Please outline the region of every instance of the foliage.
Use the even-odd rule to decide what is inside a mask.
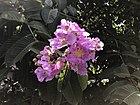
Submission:
[[[118,103],[124,105],[124,104],[133,105],[140,105],[140,85],[140,73],[139,71],[140,65],[139,61],[140,57],[140,20],[139,22],[140,2],[137,0],[0,0],[0,69],[0,78],[1,82],[0,89],[0,103],[3,105],[38,105],[51,104],[58,105],[60,104],[65,105],[69,103],[73,105],[77,105],[79,103],[82,105],[90,104],[101,105],[108,104],[114,105]],[[60,79],[52,79],[54,80],[46,83],[40,83],[38,82],[34,73],[35,67],[31,59],[35,58],[39,51],[43,49],[44,45],[48,44],[48,39],[54,37],[53,34],[57,26],[63,18],[73,21],[76,21],[80,26],[84,28],[90,33],[91,33],[91,37],[99,37],[105,44],[104,50],[96,54],[98,60],[93,64],[89,64],[89,77],[81,77],[73,72],[61,74],[62,78]],[[106,79],[109,79],[109,83],[107,83]]]

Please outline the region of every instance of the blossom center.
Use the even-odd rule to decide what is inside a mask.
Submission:
[[[68,42],[66,40],[62,40],[61,44],[62,42],[62,45],[64,45]]]
[[[74,53],[75,56],[78,57],[82,57],[84,54],[82,50],[81,49],[77,49]]]

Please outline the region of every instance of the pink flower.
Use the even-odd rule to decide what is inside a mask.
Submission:
[[[88,37],[91,35],[89,33],[85,31],[85,29],[80,28],[78,24],[70,21],[63,19],[61,21],[61,24],[59,25],[54,33],[56,37],[51,39],[49,39],[50,45],[51,46],[45,46],[43,50],[41,52],[40,50],[41,58],[36,62],[38,63],[40,67],[39,67],[35,70],[35,74],[36,74],[39,81],[42,82],[45,80],[46,82],[51,80],[63,70],[63,65],[65,65],[65,62],[69,63],[70,70],[72,70],[81,75],[87,75],[88,71],[87,70],[88,64],[87,66],[87,61],[93,60],[92,61],[94,62],[96,59],[95,55],[96,51],[104,50],[103,49],[104,43],[98,38],[92,38]]]
[[[50,64],[47,62],[40,62],[42,61],[38,62],[42,64],[42,65],[43,66],[39,67],[35,70],[35,74],[37,75],[38,81],[43,82],[45,79],[45,82],[50,81],[58,74],[61,72],[63,65],[63,61],[59,59],[60,60],[57,60],[54,64],[50,63]]]
[[[51,75],[51,68],[50,68],[46,70],[45,70],[40,67],[38,67],[35,71],[36,76],[37,74],[38,81],[43,82],[45,79],[45,82],[52,80],[54,77],[55,76]]]

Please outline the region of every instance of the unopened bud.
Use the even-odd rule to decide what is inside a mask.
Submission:
[[[35,58],[31,61],[36,62],[37,62],[37,59]]]
[[[36,57],[39,59],[41,59],[42,55],[38,54]]]
[[[42,65],[37,62],[35,62],[35,66],[40,66]]]
[[[56,75],[55,78],[58,79],[59,77],[59,75]]]

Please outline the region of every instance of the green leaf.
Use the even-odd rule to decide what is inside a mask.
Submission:
[[[39,0],[18,0],[19,3],[22,7],[23,5],[24,11],[24,15],[25,15],[27,19],[38,20],[42,21],[40,20],[42,20],[40,16],[40,12],[42,9],[42,2],[39,2]]]
[[[58,5],[59,10],[62,10],[66,8],[67,4],[67,0],[55,0]]]
[[[137,68],[134,64],[130,63],[127,63],[126,65],[131,68],[135,70],[137,70]]]
[[[31,105],[39,105],[40,102],[39,97],[35,96],[33,96],[31,101]]]
[[[35,33],[36,34],[43,38],[44,40],[44,42],[48,42],[48,39],[52,38],[52,36],[50,34],[42,32],[43,31],[34,31]]]
[[[25,22],[25,18],[24,15],[19,14],[17,11],[6,11],[2,13],[0,17],[0,18],[10,20],[21,22]]]
[[[140,70],[136,71],[130,75],[140,80],[140,71],[138,71]]]
[[[117,76],[121,78],[130,77],[130,73],[129,73],[127,65],[123,64],[117,67],[113,67],[105,69],[99,76],[99,77],[104,78],[114,78],[112,77]]]
[[[43,101],[48,101],[54,104],[55,105],[59,105],[61,102],[62,94],[61,93],[57,91],[57,82],[54,80],[53,80],[49,82],[44,84],[40,84],[39,88],[41,99],[45,100]]]
[[[129,1],[137,5],[140,5],[140,2],[136,0],[131,0]]]
[[[0,13],[3,13],[5,11],[12,11],[10,10],[14,11],[15,10],[16,11],[14,7],[12,7],[9,3],[5,3],[1,1],[0,2]],[[4,0],[4,1],[5,1],[6,0]]]
[[[67,7],[67,8],[71,15],[74,16],[78,13],[77,12],[76,8],[75,8],[70,5],[68,6]]]
[[[46,44],[46,43],[40,41],[36,41],[36,43],[35,43],[31,46],[30,50],[37,54],[39,54],[42,49],[43,49]]]
[[[49,6],[50,7],[54,6],[53,5],[53,4],[52,0],[45,0],[45,5]]]
[[[60,105],[61,103],[62,98],[62,94],[61,93],[57,91],[56,95],[53,102],[53,105]]]
[[[34,0],[42,4],[46,1],[44,0]]]
[[[130,45],[126,42],[124,41],[118,40],[118,41],[121,45],[122,46],[128,51],[132,51],[132,49]],[[126,37],[125,39],[127,39]],[[121,38],[121,37],[120,36],[120,38]]]
[[[55,19],[57,17],[58,9],[56,9],[44,8],[41,13],[41,15],[43,19],[46,24],[52,23]]]
[[[16,41],[22,37],[21,35],[15,35],[11,37],[7,39],[8,40],[4,42],[0,47],[0,58],[4,56],[6,52]]]
[[[30,26],[38,30],[39,31],[41,31],[45,33],[47,32],[46,28],[41,22],[37,21],[31,21],[29,24]]]
[[[114,72],[114,76],[115,75],[121,78],[130,77],[130,73],[129,73],[127,65],[126,65],[123,63],[119,68],[118,66]]]
[[[104,91],[103,96],[104,100],[106,101],[110,99],[111,99],[111,94],[120,87],[125,85],[129,84],[129,82],[125,80],[123,81],[117,81],[112,84]]]
[[[37,1],[38,0],[18,0],[20,5],[22,5],[25,10],[24,12],[26,15],[30,15],[31,13],[35,13],[39,12],[42,8],[42,3]]]
[[[121,55],[126,56],[139,59],[140,58],[139,54],[138,56],[137,53],[130,51],[125,51],[121,53],[123,54]]]
[[[12,46],[6,53],[5,58],[5,62],[7,65],[8,66],[15,65],[15,63],[16,63],[20,60],[21,60],[24,55],[28,52],[29,52],[30,49],[33,44],[36,43],[31,35],[27,35],[29,36],[26,36],[15,42]]]
[[[78,74],[78,78],[82,91],[83,91],[87,88],[88,82],[88,75],[83,76],[79,75]]]
[[[33,13],[35,12],[27,14],[26,18],[29,19],[33,20],[42,21],[40,14],[40,10],[39,12],[37,12]]]
[[[52,23],[55,19],[57,17],[58,9],[51,9],[48,15],[47,23]]]
[[[82,90],[78,79],[77,74],[72,73],[70,79],[67,84],[67,85],[65,89],[63,92],[63,94],[65,98],[70,104],[74,105],[78,105],[78,104],[82,99]]]
[[[3,77],[7,75],[10,70],[9,68],[0,68],[0,82],[3,78]]]
[[[139,105],[140,103],[140,91],[134,86],[132,84],[126,83],[123,81],[119,82],[116,82],[109,87],[108,92],[106,95],[109,96],[108,99],[109,101],[110,99],[110,103],[112,103],[116,102],[120,104],[125,103],[128,105]]]
[[[57,90],[60,92],[62,92],[64,87],[65,77],[66,72],[65,74],[66,70],[62,70],[64,71],[60,73],[59,78],[57,84]]]
[[[58,25],[59,24],[60,24],[61,19],[67,18],[66,17],[58,12],[57,16],[53,22],[54,23],[48,24],[48,29],[51,34],[53,34],[56,29]]]

